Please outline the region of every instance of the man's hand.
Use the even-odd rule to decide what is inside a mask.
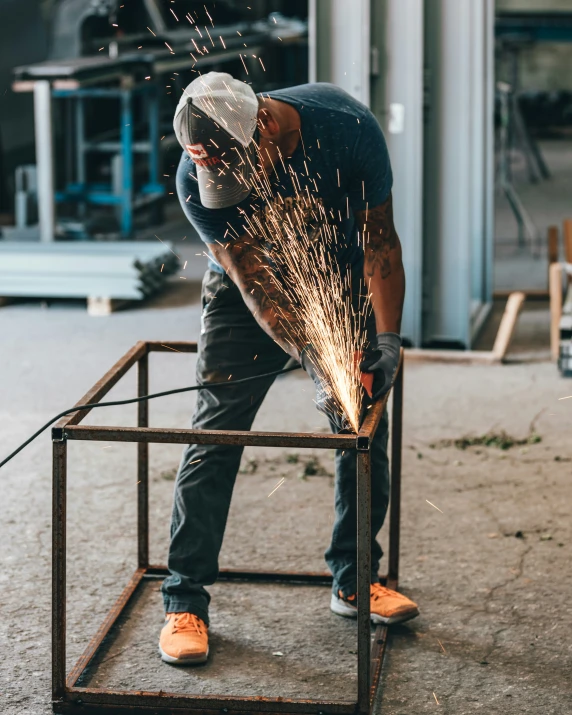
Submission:
[[[395,333],[385,332],[377,335],[375,349],[361,362],[360,367],[361,371],[367,373],[373,373],[374,379],[372,394],[372,399],[377,400],[391,389],[399,364],[401,345],[401,337]]]

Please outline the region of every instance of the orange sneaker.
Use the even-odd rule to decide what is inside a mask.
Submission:
[[[370,585],[370,617],[372,622],[390,625],[407,621],[419,615],[419,611],[417,605],[401,593],[387,588],[378,583]],[[331,604],[331,610],[341,616],[353,618],[357,617],[357,594],[345,598],[340,590],[337,596],[332,593]]]
[[[208,628],[202,619],[192,613],[167,613],[165,623],[160,634],[159,649],[162,660],[170,664],[185,665],[191,665],[203,663],[207,660],[209,651],[208,644]]]

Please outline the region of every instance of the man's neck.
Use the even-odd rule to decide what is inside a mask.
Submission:
[[[300,141],[301,135],[301,120],[300,115],[296,109],[287,103],[273,99],[265,98],[265,103],[271,104],[273,113],[277,117],[281,130],[280,135],[272,142],[265,140],[261,145],[266,157],[273,166],[279,161],[279,154],[285,159],[290,158],[296,149]],[[269,170],[270,166],[266,168]]]

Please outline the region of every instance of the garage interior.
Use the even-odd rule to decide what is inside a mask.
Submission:
[[[405,381],[400,589],[420,604],[420,618],[390,630],[374,713],[400,715],[485,713],[559,715],[572,711],[569,640],[571,571],[570,424],[572,305],[568,274],[572,260],[572,0],[288,0],[196,2],[192,0],[0,0],[0,407],[2,458],[51,417],[71,406],[137,341],[197,341],[200,335],[201,281],[208,262],[204,244],[185,217],[176,196],[175,174],[181,153],[171,119],[183,88],[201,71],[228,71],[260,92],[310,82],[331,81],[371,108],[386,135],[394,173],[395,222],[403,247],[407,289],[403,322]],[[85,676],[83,685],[117,690],[319,699],[352,699],[357,680],[355,624],[329,613],[327,587],[219,583],[212,588],[211,662],[200,669],[175,669],[160,664],[156,642],[163,615],[159,582],[150,582],[126,613]],[[51,714],[51,448],[46,433],[0,470],[2,562],[0,699],[2,713],[22,715]],[[136,447],[111,441],[70,444],[68,462],[67,659],[70,670],[130,577],[136,560]],[[333,459],[329,451],[247,447],[236,486],[220,562],[229,568],[322,571],[333,515]],[[253,430],[328,433],[327,419],[315,409],[312,385],[300,371],[277,378],[255,421]],[[150,563],[165,563],[173,489],[181,446],[155,443],[150,449]],[[196,356],[162,352],[150,356],[151,393],[193,384]],[[150,402],[150,425],[181,429],[189,426],[196,392]],[[130,426],[137,411],[130,405],[93,411],[86,424]],[[491,361],[508,298],[525,294],[510,322],[503,356]],[[131,372],[105,398],[120,401],[137,393]],[[186,15],[199,27],[215,27],[210,54]]]

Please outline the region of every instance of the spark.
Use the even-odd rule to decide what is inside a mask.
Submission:
[[[249,74],[243,57],[241,53],[240,55],[240,58],[243,64],[245,71],[247,75]]]
[[[224,49],[226,49],[226,46],[222,37],[223,36],[219,36],[219,38]]]
[[[371,310],[371,302],[367,293],[360,309],[353,308],[351,278],[349,274],[343,275],[331,249],[339,240],[338,230],[331,222],[322,201],[306,188],[302,188],[299,177],[290,166],[286,170],[295,195],[287,202],[279,195],[275,196],[268,176],[255,167],[251,158],[245,157],[252,165],[251,186],[263,203],[263,208],[250,216],[242,212],[246,231],[259,239],[258,251],[275,270],[269,270],[270,280],[287,301],[291,317],[287,316],[279,305],[273,307],[289,342],[299,350],[307,349],[326,393],[327,400],[356,433],[359,427],[363,393],[359,363],[355,358],[356,353],[362,352],[365,344],[365,321]]]
[[[438,638],[437,641],[443,652],[444,653],[446,654],[446,651],[441,642]]]
[[[183,267],[183,270],[185,270],[188,262],[188,260],[186,260]]]
[[[188,463],[188,466],[198,463],[202,461],[202,459],[198,459],[193,461],[192,461]]]
[[[165,42],[165,44],[172,54],[175,54],[173,50],[167,42]]]
[[[214,28],[214,24],[212,19],[206,7],[206,5],[204,5],[205,10],[206,14],[208,17],[210,21],[213,28]]]
[[[441,513],[443,514],[444,512],[439,508],[431,502],[428,500],[426,500],[426,502]]]
[[[179,20],[177,16],[173,10],[174,9],[170,8],[170,12],[172,13],[175,18],[178,23],[179,21]]]
[[[560,398],[559,397],[559,401],[568,399],[572,399],[572,396],[568,396]]]
[[[438,706],[439,704],[440,706],[440,704],[435,693],[436,692],[433,692],[433,696]]]
[[[180,259],[180,257],[170,247],[161,239],[155,234],[155,237],[173,253],[176,257]]]
[[[147,29],[151,32],[152,35],[156,37],[156,35],[147,25]]]
[[[272,491],[268,494],[268,498],[275,492],[276,492],[279,487],[285,482],[285,478],[283,477]]]

